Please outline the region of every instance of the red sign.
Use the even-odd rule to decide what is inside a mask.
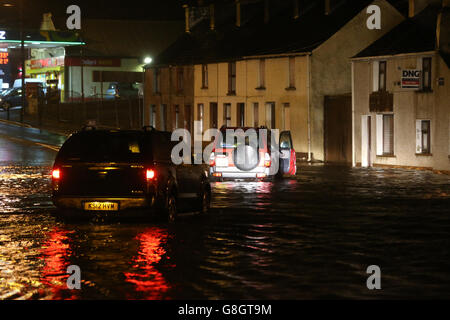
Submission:
[[[78,57],[66,57],[66,66],[81,66],[83,63],[83,66],[87,67],[91,66],[92,67],[121,67],[121,59],[109,58],[84,58],[82,59]]]
[[[9,53],[7,52],[0,52],[0,65],[4,65],[8,64],[9,60]]]
[[[47,68],[64,66],[64,57],[56,57],[54,58],[39,59],[31,60],[30,63],[30,68],[33,69]]]

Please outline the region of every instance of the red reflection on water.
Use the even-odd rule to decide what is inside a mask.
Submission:
[[[133,258],[132,263],[133,272],[124,273],[126,281],[135,285],[135,291],[140,294],[139,299],[156,300],[164,299],[164,295],[168,290],[170,288],[163,275],[158,271],[156,267],[166,253],[166,251],[162,245],[167,241],[167,231],[156,228],[150,228],[136,237],[136,239],[139,243],[139,248],[138,255]],[[165,259],[170,259],[166,255]]]
[[[43,244],[40,257],[44,262],[44,266],[41,272],[40,281],[42,283],[52,292],[52,299],[75,299],[74,292],[67,289],[67,280],[69,276],[67,273],[67,268],[70,264],[69,258],[72,254],[69,242],[69,231],[55,228],[48,235],[47,241]]]

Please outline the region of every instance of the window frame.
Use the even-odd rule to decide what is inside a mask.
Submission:
[[[387,73],[387,62],[386,60],[382,60],[378,62],[378,91],[387,91],[386,85]],[[383,88],[381,85],[383,79]],[[382,66],[384,66],[384,70],[382,70]]]
[[[234,61],[228,63],[228,95],[236,95],[236,62]]]
[[[202,89],[208,89],[209,84],[208,81],[208,66],[207,64],[203,64],[201,65],[202,79]]]
[[[422,83],[422,91],[432,91],[432,58],[430,57],[423,57],[422,60],[422,75],[421,79]],[[427,65],[428,76],[426,78],[425,73],[425,65]],[[427,83],[429,84],[425,85],[425,81],[429,82]],[[426,64],[425,62],[427,61],[428,63]]]

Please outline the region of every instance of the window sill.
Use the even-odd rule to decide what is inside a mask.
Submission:
[[[383,155],[378,155],[375,157],[380,158],[396,158],[396,156],[394,155],[385,154]]]
[[[227,96],[236,96],[236,92],[229,92],[228,91]]]
[[[161,96],[161,92],[153,92],[153,95],[156,96]]]
[[[296,87],[288,87],[284,89],[287,91],[295,91],[296,89]]]
[[[414,155],[418,156],[427,157],[431,157],[434,155],[431,153],[417,153]]]
[[[203,90],[207,90],[209,88],[204,86],[199,89]]]
[[[261,91],[266,90],[266,87],[261,87],[263,86],[255,88],[255,90]]]

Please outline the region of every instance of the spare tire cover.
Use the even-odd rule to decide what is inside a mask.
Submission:
[[[259,153],[258,148],[254,146],[246,145],[246,146],[239,148],[234,149],[233,153],[233,157],[234,165],[239,169],[243,171],[250,171],[257,167],[259,163]]]

